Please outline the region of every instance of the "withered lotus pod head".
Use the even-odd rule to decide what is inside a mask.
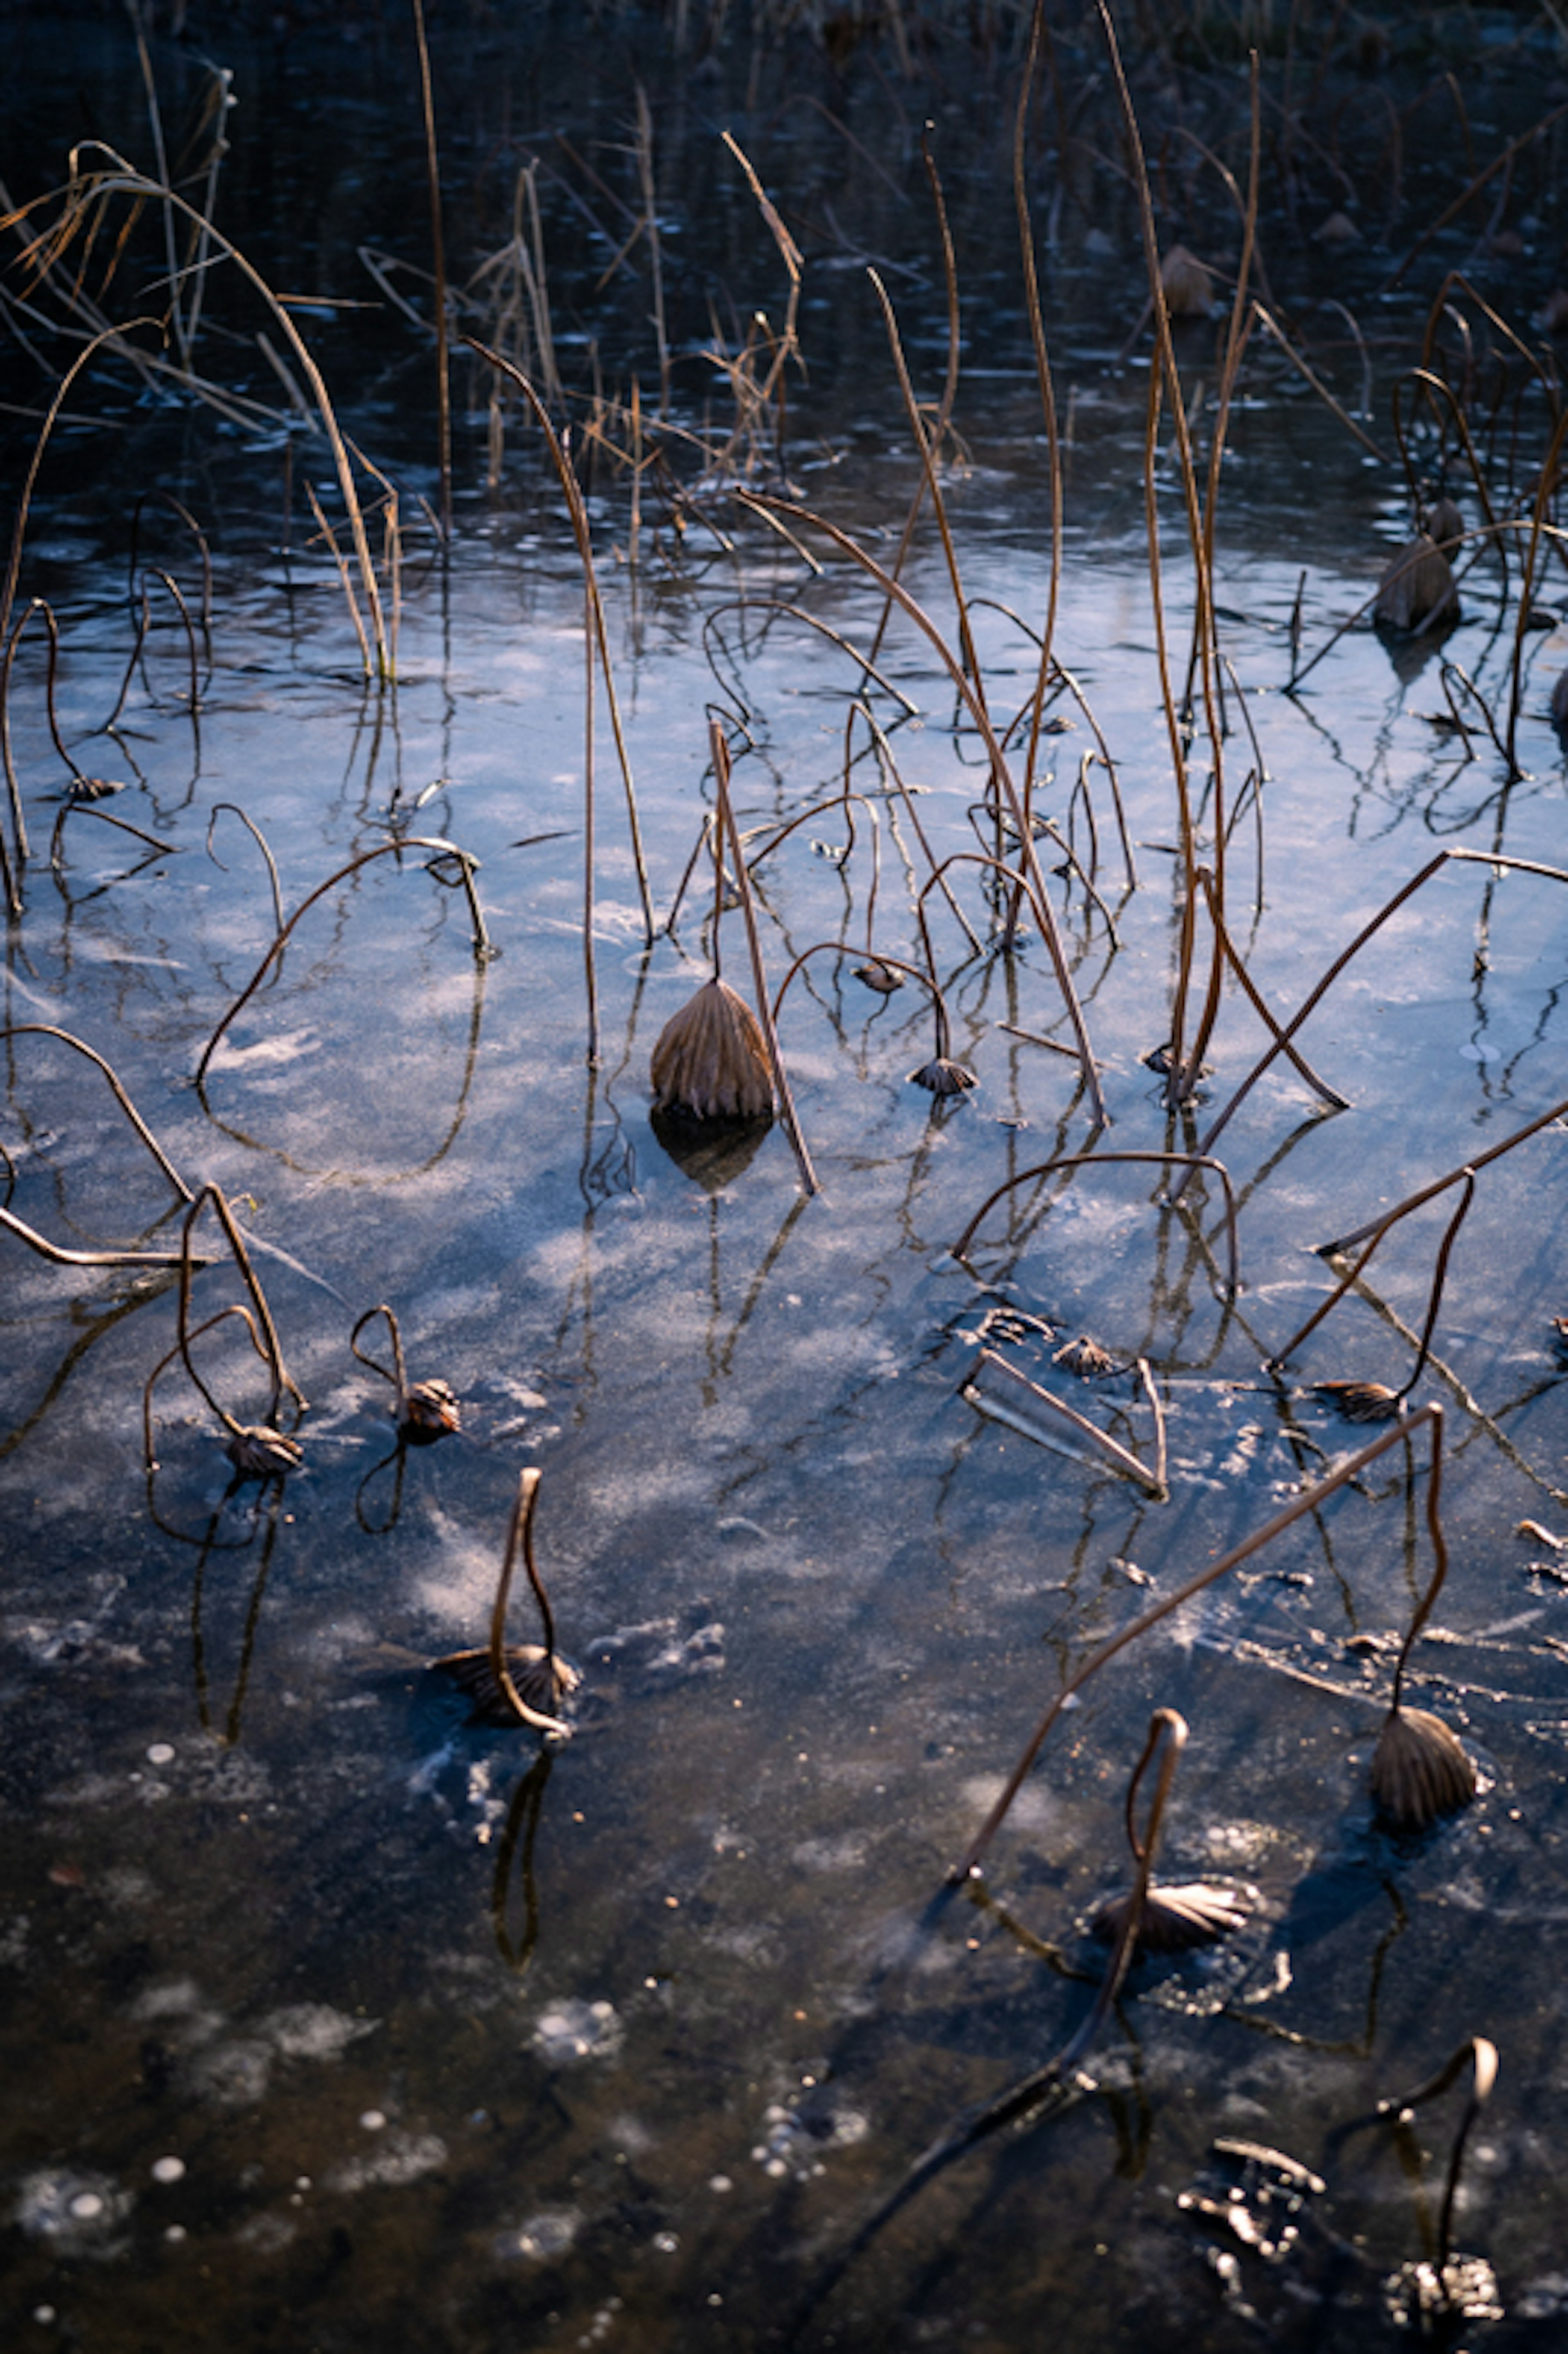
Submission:
[[[1213,271],[1183,245],[1176,244],[1165,256],[1160,268],[1160,279],[1168,311],[1172,318],[1200,318],[1211,316],[1213,305]]]
[[[1136,1944],[1139,1952],[1166,1955],[1192,1951],[1218,1941],[1244,1925],[1253,1907],[1250,1894],[1212,1883],[1199,1883],[1150,1886],[1146,1896]],[[1122,1935],[1134,1896],[1129,1893],[1102,1903],[1089,1923],[1092,1935],[1112,1944]]]
[[[695,1119],[737,1120],[771,1118],[774,1108],[772,1079],[762,1034],[752,1010],[735,991],[715,975],[666,1024],[655,1046],[651,1063],[655,1108],[680,1111]]]
[[[302,1449],[296,1440],[267,1426],[242,1427],[229,1437],[226,1451],[241,1477],[263,1479],[280,1477],[297,1468],[302,1460]]]
[[[461,1430],[461,1404],[449,1384],[438,1379],[411,1384],[403,1401],[402,1425],[416,1435],[438,1436]]]
[[[1395,1418],[1403,1409],[1401,1395],[1380,1383],[1346,1379],[1313,1384],[1313,1393],[1333,1405],[1350,1422],[1374,1423]]]
[[[520,1696],[527,1706],[545,1715],[556,1716],[562,1701],[576,1692],[583,1683],[582,1671],[557,1652],[552,1657],[539,1645],[508,1646],[504,1654],[507,1670]],[[496,1680],[488,1648],[458,1653],[435,1662],[471,1701],[472,1721],[511,1727],[516,1721],[507,1696]]]
[[[938,1057],[908,1074],[908,1081],[927,1089],[938,1097],[951,1097],[975,1088],[979,1084],[976,1075],[960,1064],[948,1057]]]
[[[1477,1793],[1477,1769],[1454,1732],[1438,1717],[1424,1711],[1396,1707],[1386,1718],[1374,1753],[1370,1781],[1379,1812],[1394,1827],[1416,1831],[1468,1804]]]
[[[1117,1362],[1104,1347],[1086,1334],[1081,1334],[1054,1353],[1052,1361],[1077,1377],[1086,1381],[1101,1379],[1118,1371]]]
[[[904,986],[902,976],[879,960],[873,960],[853,969],[854,977],[879,994],[887,995]]]
[[[1444,544],[1462,539],[1466,529],[1463,514],[1455,502],[1445,494],[1436,500],[1426,516],[1425,524],[1425,535],[1446,553],[1449,552]]]
[[[1459,599],[1448,558],[1423,531],[1395,555],[1384,573],[1378,590],[1372,616],[1378,626],[1400,632],[1429,630],[1457,622],[1460,616]]]

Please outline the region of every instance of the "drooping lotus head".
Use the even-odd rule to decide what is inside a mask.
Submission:
[[[654,1048],[651,1071],[656,1108],[678,1111],[699,1120],[742,1120],[771,1118],[774,1108],[772,1079],[762,1033],[751,1009],[735,991],[715,975],[666,1024]]]

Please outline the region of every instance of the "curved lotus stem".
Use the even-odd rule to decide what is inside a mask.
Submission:
[[[533,1709],[522,1698],[506,1663],[504,1638],[506,1607],[519,1549],[523,1552],[526,1572],[540,1610],[545,1638],[546,1672],[553,1687],[559,1689],[565,1680],[556,1652],[553,1615],[533,1553],[532,1527],[542,1472],[531,1466],[521,1470],[518,1493],[510,1525],[492,1617],[489,1643],[490,1664],[495,1681],[520,1722],[562,1739],[570,1737],[571,1727],[565,1721]]]
[[[1236,1213],[1231,1179],[1224,1164],[1216,1159],[1179,1152],[1126,1150],[1064,1156],[1022,1172],[1005,1181],[986,1198],[951,1249],[954,1257],[967,1266],[967,1250],[978,1227],[996,1203],[1016,1187],[1057,1172],[1090,1165],[1144,1162],[1213,1169],[1220,1177],[1224,1195],[1226,1214],[1228,1294],[1234,1299],[1239,1286],[1239,1260],[1236,1235]],[[1175,1206],[1172,1196],[1164,1206]]]
[[[155,1383],[177,1358],[183,1358],[190,1378],[217,1419],[223,1425],[233,1439],[242,1436],[241,1425],[222,1406],[196,1371],[188,1354],[189,1344],[232,1316],[241,1320],[261,1361],[270,1365],[267,1351],[249,1309],[238,1303],[231,1303],[178,1339],[173,1348],[155,1364],[143,1387],[143,1433],[145,1467],[150,1476],[158,1468],[153,1451],[152,1404]]]
[[[264,1351],[272,1378],[272,1393],[269,1418],[274,1421],[285,1389],[303,1412],[309,1403],[286,1369],[273,1320],[241,1235],[220,1187],[207,1182],[196,1194],[183,1224],[178,1310],[179,1347],[191,1380],[228,1427],[232,1437],[242,1436],[240,1426],[216,1403],[196,1372],[188,1352],[191,1271],[197,1263],[190,1253],[190,1239],[204,1205],[211,1204],[248,1290],[265,1344]]]
[[[1429,1423],[1434,1430],[1434,1463],[1438,1459],[1443,1426],[1443,1408],[1434,1401],[1417,1409],[1397,1426],[1388,1429],[1297,1498],[1250,1536],[1192,1576],[1100,1646],[1069,1677],[1043,1715],[1000,1796],[969,1847],[947,1875],[951,1884],[972,1875],[1012,1805],[1053,1725],[1080,1690],[1113,1657],[1307,1514],[1314,1511],[1382,1454]],[[1412,1630],[1410,1641],[1425,1622],[1425,1609]],[[1436,1597],[1435,1587],[1425,1607]]]
[[[1500,2063],[1498,2049],[1489,2039],[1478,2035],[1469,2038],[1434,2078],[1403,2098],[1379,2101],[1376,2114],[1401,2126],[1407,2125],[1418,2106],[1446,2092],[1467,2064],[1472,2072],[1469,2097],[1453,2144],[1437,2232],[1437,2270],[1440,2283],[1451,2260],[1453,2214],[1466,2141],[1493,2090]]]
[[[376,858],[414,849],[426,849],[459,864],[473,926],[475,960],[483,963],[493,955],[471,878],[479,862],[473,856],[445,838],[403,836],[379,844],[349,861],[307,896],[274,938],[253,976],[207,1041],[195,1076],[195,1086],[201,1094],[211,1058],[222,1038],[261,984],[266,973],[307,911],[328,892]]]
[[[0,1039],[28,1034],[49,1036],[79,1052],[102,1073],[122,1111],[175,1192],[188,1204],[195,1198],[190,1188],[175,1170],[136,1110],[129,1096],[106,1059],[75,1035],[52,1024],[25,1023],[0,1026]]]

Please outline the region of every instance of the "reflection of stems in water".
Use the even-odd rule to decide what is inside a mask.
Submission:
[[[1165,1807],[1189,1728],[1178,1712],[1164,1708],[1156,1711],[1131,1780],[1128,1800],[1129,1829],[1139,1790],[1149,1769],[1158,1756],[1159,1773],[1140,1844],[1133,1831],[1139,1874],[1095,2000],[1074,2032],[1046,2063],[964,2117],[916,2161],[898,2188],[874,2212],[819,2281],[795,2327],[797,2332],[875,2237],[928,2181],[958,2158],[1004,2128],[1065,2107],[1075,2094],[1074,2074],[1104,2025],[1122,1987],[1134,1956]]]
[[[1426,1313],[1414,1369],[1396,1395],[1401,1400],[1413,1390],[1425,1365],[1445,1287],[1447,1266],[1452,1248],[1473,1201],[1476,1181],[1474,1167],[1467,1167],[1457,1173],[1463,1182],[1462,1196],[1445,1231],[1435,1265]],[[1277,1372],[1355,1284],[1384,1236],[1411,1206],[1407,1204],[1378,1224],[1368,1245],[1330,1295],[1266,1365],[1266,1371]]]
[[[355,1491],[354,1508],[356,1522],[365,1533],[374,1536],[387,1534],[396,1525],[400,1515],[405,1471],[408,1448],[406,1438],[400,1436],[393,1449],[376,1463],[361,1480]],[[387,1518],[379,1524],[367,1519],[364,1507],[366,1494],[372,1482],[389,1463],[395,1465],[392,1499]]]
[[[168,1285],[154,1280],[93,1320],[69,1346],[36,1407],[0,1440],[0,1462],[16,1450],[46,1416],[81,1359],[100,1338],[123,1319],[163,1295]],[[72,1303],[70,1313],[75,1318],[79,1303]],[[173,1278],[173,1265],[168,1273]]]
[[[498,1850],[491,1904],[492,1919],[498,1949],[503,1960],[520,1977],[528,1969],[539,1933],[539,1903],[533,1866],[534,1850],[546,1791],[554,1765],[554,1752],[544,1747],[514,1792]],[[514,1862],[521,1840],[519,1876],[524,1908],[524,1923],[521,1938],[514,1944],[506,1925]]]
[[[1467,2039],[1436,2076],[1404,2098],[1379,2102],[1378,2115],[1392,2119],[1398,2129],[1407,2128],[1416,2107],[1447,2090],[1467,2063],[1472,2068],[1470,2092],[1453,2146],[1436,2232],[1436,2263],[1441,2285],[1451,2260],[1453,2215],[1466,2142],[1494,2086],[1499,2067],[1497,2047],[1481,2035]]]
[[[260,1562],[246,1618],[238,1669],[224,1732],[216,1733],[209,1705],[205,1642],[202,1628],[202,1590],[212,1542],[224,1510],[239,1483],[232,1481],[225,1498],[212,1516],[198,1555],[193,1583],[192,1615],[193,1662],[198,1715],[201,1726],[224,1746],[233,1746],[238,1741],[260,1617],[281,1522],[281,1479],[270,1483],[272,1489]]]
[[[951,1249],[954,1258],[968,1267],[967,1250],[977,1229],[994,1204],[1020,1184],[1042,1180],[1052,1173],[1081,1167],[1140,1162],[1212,1167],[1220,1176],[1225,1199],[1228,1264],[1227,1290],[1233,1299],[1239,1286],[1239,1273],[1234,1195],[1229,1172],[1220,1161],[1205,1158],[1197,1162],[1190,1153],[1136,1150],[1115,1150],[1062,1157],[1034,1166],[1004,1182],[982,1204]],[[1173,1199],[1161,1206],[1175,1207]]]
[[[1432,1427],[1434,1462],[1443,1444],[1443,1408],[1431,1402],[1352,1455],[1238,1545],[1204,1568],[1097,1648],[1070,1677],[1047,1709],[979,1833],[948,1877],[956,1883],[973,1872],[1007,1815],[1050,1730],[1075,1693],[1113,1657],[1240,1563],[1263,1548],[1302,1516],[1311,1512],[1392,1446],[1407,1440],[1425,1424]]]
[[[26,1023],[0,1026],[0,1039],[29,1034],[52,1037],[81,1055],[102,1073],[123,1114],[175,1192],[188,1204],[194,1199],[191,1189],[179,1175],[136,1110],[129,1096],[107,1061],[92,1048],[70,1034],[51,1024]]]
[[[1568,1116],[1568,1097],[1560,1101],[1510,1137],[1420,1189],[1393,1210],[1340,1237],[1315,1246],[1317,1253],[1323,1257],[1337,1255],[1372,1236],[1374,1242],[1406,1214],[1437,1196],[1450,1185],[1478,1172],[1542,1129]]]
[[[228,1011],[206,1044],[195,1075],[195,1085],[205,1104],[205,1078],[215,1050],[238,1014],[260,988],[275,958],[280,958],[290,936],[307,911],[330,891],[375,860],[388,854],[399,856],[408,850],[423,849],[458,863],[473,927],[473,950],[476,962],[484,963],[493,954],[471,878],[478,864],[471,854],[442,837],[404,836],[360,854],[337,870],[307,896],[279,932],[248,985]],[[423,871],[434,874],[434,863]]]
[[[1198,1148],[1199,1155],[1207,1155],[1230,1119],[1279,1054],[1286,1050],[1338,978],[1361,949],[1426,882],[1448,864],[1477,864],[1531,873],[1560,882],[1568,882],[1568,873],[1536,862],[1506,857],[1499,854],[1456,849],[1442,851],[1400,887],[1335,959],[1283,1029],[1276,1029],[1271,1043],[1209,1127]],[[1495,1148],[1491,1153],[1473,1156],[1472,1165],[1478,1168],[1503,1148]],[[1190,1179],[1183,1176],[1171,1197],[1177,1200]],[[1345,1245],[1364,1237],[1368,1228],[1359,1235],[1340,1237]]]
[[[487,962],[475,964],[472,1002],[461,1083],[450,1125],[435,1148],[421,1162],[388,1172],[377,1182],[398,1185],[423,1175],[441,1162],[455,1143],[464,1122],[477,1066],[488,970]],[[342,1173],[334,1166],[307,1164],[280,1147],[265,1142],[233,1122],[220,1119],[203,1096],[204,1106],[214,1127],[250,1150],[267,1151],[286,1167],[305,1177],[338,1176]]]

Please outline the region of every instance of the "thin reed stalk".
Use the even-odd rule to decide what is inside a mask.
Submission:
[[[1086,1027],[1060,935],[1049,905],[1021,797],[984,705],[957,658],[928,615],[905,587],[884,569],[852,536],[813,511],[792,503],[742,489],[736,493],[742,504],[766,517],[771,513],[818,530],[866,571],[927,637],[945,666],[984,742],[992,774],[1001,788],[1044,920],[1042,931],[1075,1035],[1081,1076],[1089,1094],[1096,1129],[1107,1126],[1109,1119]]]
[[[448,298],[439,156],[431,74],[422,0],[411,0],[418,68],[427,168],[434,283],[440,490],[442,530],[450,540],[451,526],[451,443]]]
[[[750,883],[729,791],[730,758],[727,742],[717,720],[709,719],[709,743],[718,801],[721,834],[728,835],[747,937],[757,1009],[775,1090],[806,1195],[814,1195],[821,1190],[804,1136],[800,1126],[780,1048],[764,968]]]
[[[590,526],[579,482],[542,398],[527,376],[507,358],[471,336],[464,335],[462,342],[524,392],[541,431],[566,502],[584,575],[585,595],[591,620],[590,636],[597,641],[610,720],[624,786],[631,844],[643,917],[645,944],[651,946],[656,933],[630,757],[625,738],[610,660],[603,603],[594,562]]]

